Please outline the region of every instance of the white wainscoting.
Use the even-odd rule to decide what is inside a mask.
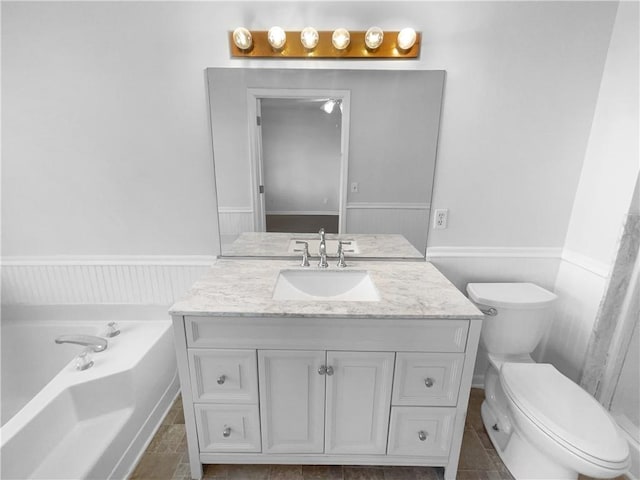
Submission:
[[[541,348],[541,360],[552,364],[568,377],[577,382],[579,381],[597,313],[607,285],[609,268],[600,262],[564,249],[553,291],[559,296],[555,311],[556,315]]]
[[[58,256],[54,257],[6,257],[2,259],[2,305],[124,305],[128,304],[143,305],[169,305],[186,292],[195,281],[206,272],[216,258],[212,256],[105,256],[101,257]]]
[[[397,233],[404,235],[407,240],[421,252],[425,251],[430,213],[430,203],[382,203],[352,202],[347,205],[347,232],[352,233],[368,233],[372,234]]]
[[[427,260],[431,261],[460,291],[466,294],[466,284],[476,282],[532,282],[553,291],[556,276],[561,258],[562,248],[500,247],[428,247],[427,252]],[[480,344],[478,351],[473,378],[473,386],[480,387],[484,386],[484,375],[488,365],[487,353]]]
[[[252,207],[219,207],[218,211],[220,234],[222,236],[236,236],[244,232],[254,231],[254,215]]]

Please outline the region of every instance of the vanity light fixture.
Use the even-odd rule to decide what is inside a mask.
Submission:
[[[408,50],[412,48],[416,42],[417,38],[416,31],[412,28],[403,28],[398,34],[397,39],[397,44],[399,49],[404,50]]]
[[[369,50],[376,50],[382,43],[384,38],[384,34],[383,30],[379,27],[371,27],[366,31],[365,36],[365,44]]]
[[[281,27],[275,26],[268,31],[268,42],[274,49],[279,50],[283,48],[286,42],[286,33]]]
[[[365,31],[350,31],[344,28],[339,28],[332,31],[319,31],[309,26],[300,31],[286,31],[280,27],[275,26],[266,31],[250,31],[242,26],[229,33],[230,55],[235,58],[247,57],[260,58],[357,58],[380,59],[416,59],[420,52],[421,34],[412,28],[406,28],[399,31],[384,31],[379,27],[372,27]]]
[[[332,45],[338,50],[345,50],[349,46],[350,42],[350,34],[348,30],[343,28],[338,28],[333,32],[332,37]]]
[[[243,27],[239,27],[234,30],[232,34],[233,40],[234,45],[240,50],[245,51],[250,50],[253,42],[251,32],[247,29]]]
[[[301,43],[305,49],[310,50],[315,49],[318,44],[319,40],[319,36],[318,32],[315,28],[311,27],[305,27],[301,32],[300,37]]]

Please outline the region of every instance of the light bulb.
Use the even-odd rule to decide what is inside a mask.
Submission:
[[[338,28],[333,32],[332,37],[332,43],[335,48],[339,50],[343,50],[347,48],[350,42],[350,35],[347,29],[342,28]]]
[[[416,41],[417,35],[414,29],[409,27],[403,29],[398,33],[397,42],[398,47],[403,50],[409,50],[414,45]]]
[[[305,27],[301,32],[300,38],[302,44],[305,49],[311,50],[315,48],[318,44],[319,39],[319,35],[316,29],[312,27]]]
[[[248,50],[252,45],[252,36],[250,31],[243,27],[239,27],[234,30],[233,35],[233,42],[239,49],[244,50]]]
[[[377,49],[382,43],[384,35],[383,30],[379,27],[374,27],[369,28],[366,32],[365,37],[365,43],[368,49],[373,50]]]
[[[283,48],[286,42],[286,34],[284,30],[280,27],[274,25],[268,32],[267,38],[269,43],[274,49],[278,50]]]

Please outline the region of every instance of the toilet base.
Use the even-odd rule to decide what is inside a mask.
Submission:
[[[481,406],[481,414],[485,428],[491,441],[504,464],[511,474],[517,480],[577,480],[578,472],[559,464],[536,448],[515,429],[508,433],[495,429],[496,419],[492,412],[490,406],[485,400]]]

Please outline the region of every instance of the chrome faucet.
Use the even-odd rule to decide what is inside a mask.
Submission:
[[[348,251],[353,251],[351,250],[346,250],[342,247],[345,245],[350,245],[352,241],[339,241],[338,244],[338,260],[337,267],[343,268],[347,266],[344,254]]]
[[[89,335],[61,335],[55,339],[55,344],[62,344],[66,343],[75,344],[87,347],[94,352],[101,352],[107,349],[108,343],[106,339],[97,336]]]
[[[300,244],[303,245],[303,249],[295,249],[294,251],[298,252],[302,252],[302,257],[301,266],[303,267],[307,267],[310,265],[308,259],[309,257],[308,242],[304,241],[296,241],[296,244]]]
[[[318,264],[318,268],[327,268],[328,266],[326,250],[325,233],[325,229],[321,228],[318,233],[319,233],[320,237],[319,250],[320,260]]]

